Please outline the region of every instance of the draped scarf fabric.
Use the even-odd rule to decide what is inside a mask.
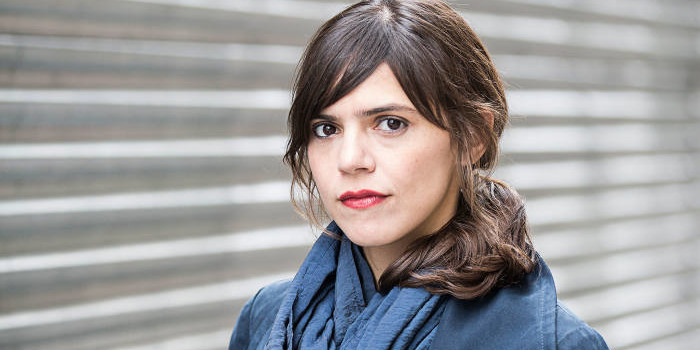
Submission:
[[[330,223],[328,230],[342,236],[341,241],[323,234],[317,240],[291,283],[289,291],[284,297],[272,327],[265,349],[273,350],[382,349],[428,349],[436,332],[438,323],[444,308],[446,297],[429,294],[424,288],[393,287],[387,294],[376,292],[372,273],[358,246],[349,241],[335,223]]]

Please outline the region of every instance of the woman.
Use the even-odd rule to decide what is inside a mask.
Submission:
[[[481,41],[456,12],[439,0],[378,0],[358,2],[325,23],[310,42],[299,68],[289,118],[290,139],[285,157],[293,172],[293,195],[303,193],[294,203],[313,224],[332,220],[311,250],[293,280],[268,285],[244,306],[232,336],[229,349],[608,349],[601,336],[558,303],[550,271],[531,246],[522,199],[508,185],[477,172],[492,169],[498,158],[498,140],[509,117],[502,83]]]

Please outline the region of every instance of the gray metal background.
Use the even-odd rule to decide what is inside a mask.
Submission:
[[[224,349],[241,306],[262,284],[294,273],[314,236],[288,204],[288,171],[280,164],[291,75],[304,44],[319,24],[343,6],[331,1],[234,0],[66,1],[0,0],[0,349]],[[487,44],[508,84],[513,120],[503,139],[504,154],[495,176],[510,182],[525,196],[536,246],[552,266],[561,298],[618,349],[700,349],[700,258],[698,162],[700,158],[700,39],[699,4],[692,1],[633,1],[473,0],[457,6]]]

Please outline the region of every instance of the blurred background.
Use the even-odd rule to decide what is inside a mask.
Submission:
[[[293,275],[315,236],[288,203],[289,172],[281,163],[292,74],[306,42],[321,23],[345,6],[335,1],[268,0],[207,0],[63,1],[1,0],[0,5],[0,349],[224,349],[241,307],[263,284]],[[602,333],[613,349],[698,349],[700,342],[700,140],[700,3],[680,0],[473,0],[453,3],[485,41],[508,85],[513,122],[502,138],[503,155],[495,176],[511,183],[524,196],[536,246],[553,269],[561,300]]]

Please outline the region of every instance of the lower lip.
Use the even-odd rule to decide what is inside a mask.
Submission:
[[[346,199],[342,201],[343,205],[344,205],[350,208],[357,209],[362,209],[371,207],[379,204],[384,201],[386,197],[382,196],[367,196],[368,197]]]

